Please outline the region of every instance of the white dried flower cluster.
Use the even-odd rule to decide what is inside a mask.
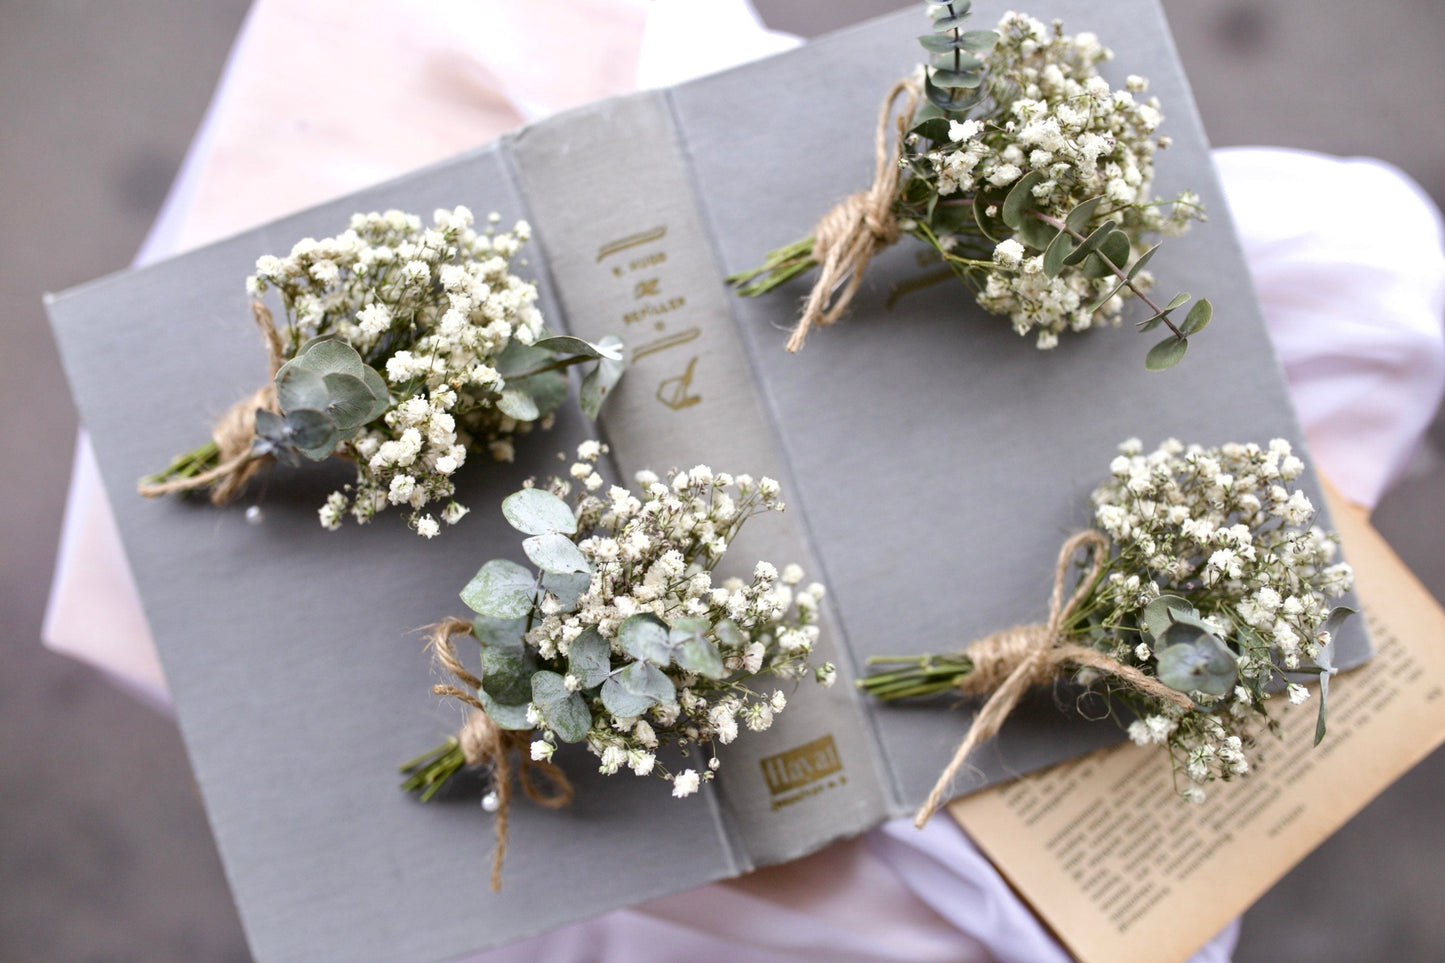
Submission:
[[[288,357],[315,336],[333,334],[347,341],[386,381],[394,403],[384,416],[341,443],[336,452],[357,464],[357,482],[333,494],[319,512],[322,525],[336,529],[347,512],[363,523],[391,504],[409,509],[409,524],[425,538],[438,534],[440,523],[455,524],[468,510],[452,500],[454,474],[480,445],[499,461],[512,459],[512,437],[535,423],[510,418],[496,407],[506,381],[498,371],[499,359],[512,344],[529,345],[544,335],[535,286],[511,273],[511,262],[531,234],[527,222],[518,222],[510,232],[474,231],[472,214],[466,207],[436,211],[429,229],[417,216],[397,211],[352,215],[348,229],[335,237],[301,240],[286,257],[261,256],[247,285],[253,297],[273,288],[280,294],[287,321],[283,336]]]
[[[578,524],[574,542],[592,570],[575,601],[544,591],[523,641],[542,668],[564,673],[569,689],[582,695],[592,719],[584,740],[606,774],[628,769],[639,775],[655,774],[672,781],[674,796],[687,796],[713,777],[718,765],[716,746],[729,744],[743,731],[764,732],[788,703],[784,690],[760,684],[766,677],[791,682],[810,676],[825,685],[832,682],[833,666],[809,664],[819,634],[818,609],[825,588],[817,582],[803,586],[804,571],[795,564],[779,569],[759,560],[744,577],[717,578],[715,571],[740,528],[753,516],[785,509],[776,480],[716,472],[704,465],[660,477],[649,470],[637,473],[638,492],[605,484],[596,467],[607,446],[585,441],[565,479],[553,479],[547,489],[572,501]],[[594,631],[607,643],[612,677],[646,661],[670,679],[673,693],[637,715],[620,716],[609,706],[604,684],[587,687],[568,669],[576,640]],[[711,674],[683,657],[641,660],[629,643],[628,628],[642,619],[674,637],[689,633],[721,659]],[[682,747],[683,753],[706,752],[706,768],[671,772],[657,757],[657,749],[670,743]],[[541,732],[531,745],[534,759],[550,759],[560,739],[546,724],[544,708],[529,706]]]
[[[1136,438],[1125,442],[1111,465],[1112,479],[1094,492],[1095,521],[1114,545],[1107,571],[1087,605],[1095,638],[1115,658],[1151,673],[1159,655],[1139,640],[1144,607],[1162,594],[1184,598],[1226,643],[1237,670],[1237,683],[1225,697],[1189,692],[1197,707],[1189,711],[1133,694],[1140,717],[1128,727],[1134,742],[1166,745],[1190,783],[1188,796],[1203,799],[1203,782],[1244,774],[1250,765],[1245,751],[1253,742],[1250,723],[1265,714],[1271,686],[1287,672],[1315,664],[1330,637],[1323,629],[1333,601],[1352,587],[1350,565],[1335,560],[1338,537],[1314,525],[1315,510],[1307,495],[1292,486],[1305,467],[1286,440],[1205,448],[1170,439],[1148,454]],[[1288,685],[1289,702],[1300,703],[1309,695],[1304,686]],[[1110,634],[1104,627],[1127,627]]]
[[[1097,64],[1113,56],[1091,32],[1065,36],[1059,21],[1049,26],[1031,16],[1009,12],[998,24],[999,41],[984,55],[989,98],[966,121],[951,120],[947,141],[935,140],[919,153],[905,152],[904,161],[913,176],[931,181],[940,205],[972,205],[977,194],[1000,195],[1033,171],[1041,175],[1032,188],[1036,211],[1059,225],[1077,206],[1094,197],[1103,198],[1082,233],[1112,219],[1137,247],[1143,234],[1180,234],[1192,219],[1204,219],[1198,196],[1186,190],[1169,203],[1150,196],[1155,152],[1168,144],[1168,138],[1154,134],[1162,119],[1158,98],[1144,96],[1148,81],[1131,75],[1123,89],[1115,89],[1097,72]],[[994,244],[973,234],[938,235],[941,248],[967,253],[984,272],[977,302],[990,312],[1008,316],[1020,336],[1035,332],[1039,349],[1053,348],[1062,332],[1118,324],[1126,288],[1097,310],[1089,310],[1118,284],[1115,276],[1077,266],[1048,277],[1041,252],[1030,254],[1015,236]],[[1145,271],[1134,280],[1142,290],[1151,283]],[[997,205],[990,204],[989,217],[998,217]]]

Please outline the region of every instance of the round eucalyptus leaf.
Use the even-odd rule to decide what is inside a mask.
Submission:
[[[1203,329],[1212,320],[1212,303],[1207,299],[1201,298],[1191,307],[1180,327],[1182,332],[1186,335],[1192,335]]]
[[[1126,265],[1132,249],[1129,237],[1124,231],[1114,230],[1103,239],[1099,246],[1099,253],[1115,266],[1122,269]]]
[[[363,379],[354,375],[332,372],[323,377],[329,400],[325,410],[335,419],[339,429],[344,431],[362,426],[376,402],[372,392]]]
[[[1165,594],[1157,597],[1144,607],[1141,618],[1141,629],[1144,633],[1148,642],[1152,645],[1175,620],[1171,617],[1171,613],[1184,613],[1197,614],[1194,606],[1187,600],[1178,596]]]
[[[1187,641],[1164,646],[1155,653],[1158,679],[1172,689],[1185,693],[1196,691],[1219,697],[1225,696],[1232,692],[1237,676],[1237,660],[1224,642],[1214,635],[1200,632]]]
[[[576,609],[579,598],[589,589],[591,582],[591,573],[556,573],[548,572],[543,575],[542,586],[556,597],[563,611],[570,612]]]
[[[542,670],[534,673],[531,678],[532,701],[540,713],[547,728],[553,730],[561,741],[572,743],[584,740],[593,720],[584,698],[578,693],[568,691],[563,676],[551,671]]]
[[[323,376],[299,365],[293,359],[280,368],[274,378],[279,408],[284,413],[299,409],[325,410],[329,400],[329,394]]]
[[[717,639],[730,648],[737,648],[747,643],[747,637],[732,619],[721,619],[714,627],[714,633]]]
[[[1092,218],[1094,213],[1103,199],[1103,195],[1099,195],[1081,202],[1066,216],[1065,221],[1066,228],[1072,231],[1083,233],[1087,225]]]
[[[1066,259],[1070,257],[1072,250],[1072,240],[1069,235],[1062,231],[1057,233],[1046,249],[1043,258],[1042,268],[1045,275],[1050,278],[1057,277],[1066,263]]]
[[[572,510],[564,499],[542,488],[526,488],[513,493],[503,500],[501,508],[504,516],[515,529],[529,535],[538,535],[557,532],[572,534],[577,533],[577,522]]]
[[[605,680],[599,693],[604,706],[610,713],[620,718],[632,718],[640,716],[657,703],[648,697],[636,695],[626,690],[615,677]]]
[[[972,89],[978,87],[982,81],[982,76],[978,69],[982,64],[978,59],[970,55],[961,57],[963,69],[956,69],[935,67],[930,74],[930,79],[937,87],[950,89],[963,88]]]
[[[350,345],[335,335],[318,337],[307,343],[294,359],[296,363],[322,376],[332,373],[342,373],[362,378],[365,365],[359,353]]]
[[[580,680],[583,688],[591,688],[602,684],[608,677],[611,671],[610,658],[610,644],[594,628],[588,627],[570,643],[568,651],[568,672]]]
[[[487,714],[498,727],[505,730],[526,731],[534,729],[534,724],[527,719],[527,701],[520,704],[507,704],[499,702],[483,690],[479,694],[479,699]]]
[[[672,648],[669,642],[669,629],[666,623],[652,613],[640,613],[627,618],[619,626],[617,636],[624,650],[635,659],[644,660],[666,666],[671,660]]]
[[[1106,237],[1115,232],[1118,224],[1112,220],[1107,220],[1082,241],[1064,260],[1065,266],[1074,266],[1096,250]]]
[[[1032,192],[1034,187],[1044,180],[1045,176],[1041,171],[1034,170],[1027,173],[1017,180],[1009,190],[1001,212],[1001,218],[1011,229],[1018,230],[1024,225],[1025,212],[1036,206],[1037,201]]]
[[[680,617],[673,621],[669,629],[668,638],[669,644],[675,647],[693,639],[702,639],[711,631],[712,625],[707,619],[696,617]]]
[[[529,559],[539,568],[545,572],[561,574],[591,572],[591,566],[587,559],[567,535],[556,532],[532,536],[523,540],[522,546]]]
[[[540,410],[537,403],[530,394],[518,387],[508,385],[502,391],[496,404],[498,409],[508,416],[518,421],[529,422],[537,420],[540,416]]]
[[[285,433],[294,447],[313,460],[322,460],[331,454],[339,440],[339,433],[335,421],[324,411],[303,408],[288,412],[285,417]]]
[[[520,653],[525,648],[522,637],[526,627],[526,618],[496,618],[484,615],[477,615],[473,621],[472,634],[483,648],[497,648]]]
[[[516,619],[525,617],[532,610],[536,580],[531,570],[509,560],[494,559],[484,565],[460,593],[461,600],[475,612],[498,619]]]
[[[675,687],[671,679],[656,666],[641,661],[632,663],[622,669],[614,678],[622,688],[631,694],[648,698],[659,704],[670,705],[676,701]]]
[[[496,699],[507,704],[525,703],[531,696],[530,678],[536,670],[535,660],[527,650],[500,646],[488,646],[481,649],[482,689]]]
[[[364,366],[362,379],[370,391],[374,400],[370,411],[364,423],[368,423],[383,415],[391,405],[391,400],[388,386],[382,376],[374,369],[369,366]]]
[[[715,680],[724,678],[726,674],[724,662],[716,646],[710,641],[700,638],[690,638],[679,646],[675,653],[676,662],[681,668]]]
[[[1187,339],[1174,337],[1171,333],[1167,338],[1153,346],[1146,355],[1145,364],[1146,369],[1153,371],[1162,371],[1174,366],[1184,357],[1188,344]]]

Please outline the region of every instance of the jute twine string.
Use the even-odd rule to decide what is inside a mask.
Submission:
[[[553,763],[532,760],[530,754],[530,733],[522,731],[500,729],[489,716],[476,696],[482,681],[463,666],[452,643],[452,637],[471,634],[471,622],[450,618],[429,627],[428,644],[438,665],[447,670],[461,685],[438,684],[432,687],[435,694],[452,697],[473,708],[456,737],[468,766],[490,764],[493,769],[493,788],[497,795],[498,807],[495,816],[496,843],[491,876],[491,890],[500,892],[502,868],[508,840],[508,822],[513,780],[511,753],[516,750],[520,758],[517,781],[528,798],[547,808],[558,809],[572,803],[574,791],[564,772]],[[541,773],[553,787],[549,794],[534,782],[534,771]]]
[[[812,259],[820,265],[820,273],[786,347],[791,353],[800,350],[811,327],[831,325],[841,316],[858,289],[871,257],[898,240],[900,232],[893,210],[899,177],[898,157],[901,143],[919,100],[920,88],[911,78],[899,81],[889,92],[880,111],[875,141],[875,175],[870,189],[849,196],[824,215],[815,228]],[[894,118],[894,102],[902,94],[907,94],[901,112]],[[896,144],[889,148],[889,128],[896,128]]]
[[[212,438],[217,447],[219,463],[213,468],[194,476],[153,483],[143,483],[137,487],[140,494],[147,497],[156,497],[182,492],[200,490],[211,486],[210,501],[217,505],[225,504],[235,497],[267,458],[252,455],[251,448],[255,432],[255,413],[258,408],[280,413],[273,379],[285,360],[282,343],[269,311],[261,301],[252,301],[252,314],[267,351],[271,380],[251,395],[236,403],[224,413],[212,430]]]
[[[1032,687],[1051,683],[1067,665],[1092,668],[1115,677],[1130,688],[1188,709],[1193,706],[1188,697],[1131,666],[1120,663],[1090,647],[1067,641],[1063,632],[1074,610],[1086,599],[1108,556],[1108,542],[1100,532],[1090,529],[1074,535],[1062,545],[1058,558],[1047,623],[1016,626],[970,644],[967,651],[974,667],[958,684],[959,689],[969,695],[991,694],[973,721],[969,730],[915,818],[915,826],[922,828],[944,801],[955,776],[976,746],[995,736],[1024,693]],[[1089,552],[1088,570],[1072,596],[1061,605],[1063,591],[1073,557],[1082,548]]]

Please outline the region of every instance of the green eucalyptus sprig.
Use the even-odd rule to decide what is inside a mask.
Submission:
[[[584,366],[579,402],[584,415],[592,419],[626,368],[625,346],[611,335],[595,343],[573,337],[548,335],[535,305],[537,289],[511,272],[511,262],[531,233],[524,221],[508,232],[474,231],[469,210],[436,211],[433,227],[424,228],[419,218],[398,211],[354,215],[347,230],[336,237],[300,241],[287,257],[262,256],[247,287],[255,298],[275,288],[285,315],[279,329],[260,300],[253,307],[271,358],[274,383],[233,408],[217,427],[214,438],[143,481],[140,491],[147,496],[210,489],[213,502],[228,502],[261,464],[274,459],[292,465],[338,457],[356,465],[357,481],[332,494],[318,512],[323,526],[337,529],[346,513],[364,523],[389,506],[409,508],[408,524],[427,538],[468,511],[454,500],[454,474],[474,451],[510,461],[515,436],[549,424],[568,392],[567,368]]]
[[[1285,441],[1206,448],[1168,441],[1146,456],[1136,440],[1129,440],[1111,466],[1111,478],[1093,493],[1096,537],[1108,550],[1080,584],[1075,602],[1066,607],[1050,645],[1078,645],[1093,650],[1124,672],[1150,678],[1188,699],[1171,701],[1118,681],[1119,674],[1083,669],[1076,677],[1110,696],[1129,711],[1128,733],[1136,743],[1166,746],[1187,798],[1203,799],[1205,782],[1247,774],[1257,723],[1278,731],[1266,705],[1282,686],[1292,704],[1307,701],[1310,692],[1296,680],[1310,674],[1319,678],[1316,744],[1325,736],[1333,639],[1352,610],[1329,602],[1352,587],[1350,566],[1334,560],[1338,537],[1315,526],[1311,501],[1292,484],[1305,468]],[[975,652],[877,657],[868,660],[872,669],[858,687],[880,699],[926,698],[972,690],[970,681],[980,669]]]
[[[1157,99],[1135,100],[1148,86],[1143,78],[1130,76],[1124,90],[1113,90],[1094,67],[1111,54],[1090,34],[1065,36],[1058,21],[1051,28],[1023,14],[1007,14],[994,31],[962,29],[969,14],[969,0],[959,0],[935,7],[932,32],[919,38],[930,59],[921,69],[921,97],[914,100],[895,149],[898,168],[891,206],[869,212],[882,226],[858,217],[855,229],[870,236],[839,239],[822,232],[838,221],[826,217],[815,235],[770,252],[761,267],[728,278],[743,296],[759,296],[820,265],[835,249],[866,252],[845,268],[860,273],[872,252],[906,233],[929,245],[989,312],[1007,316],[1019,335],[1035,334],[1038,348],[1053,348],[1062,332],[1119,324],[1124,298],[1141,299],[1150,312],[1137,323],[1142,331],[1165,325],[1169,333],[1146,356],[1147,368],[1160,371],[1181,361],[1190,337],[1206,327],[1213,312],[1209,300],[1197,299],[1181,319],[1175,316],[1191,298],[1183,293],[1160,305],[1149,296],[1153,280],[1145,268],[1159,246],[1145,242],[1149,234],[1178,233],[1204,214],[1196,196],[1187,190],[1169,202],[1150,197],[1154,153],[1170,141],[1153,133],[1161,120]],[[819,283],[789,348],[795,351],[809,326],[829,323],[838,316],[857,283],[827,273]],[[891,98],[880,121],[880,135],[891,123]]]

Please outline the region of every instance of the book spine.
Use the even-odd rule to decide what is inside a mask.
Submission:
[[[604,408],[603,425],[618,469],[625,480],[644,467],[661,472],[706,464],[718,471],[772,476],[787,481],[782,458],[696,201],[666,95],[644,94],[587,107],[516,135],[511,149],[557,303],[572,334],[591,339],[618,334],[630,347],[632,366]],[[783,686],[789,704],[765,734],[748,733],[718,752],[722,762],[714,793],[721,825],[735,846],[737,871],[798,857],[836,838],[865,830],[888,815],[870,738],[845,671],[831,691],[808,680]],[[801,522],[792,512],[756,519],[735,541],[719,573],[749,578],[755,561],[768,560],[780,568],[793,561],[816,573]],[[847,665],[825,620],[815,660]],[[695,747],[683,765],[703,770],[710,754]]]

